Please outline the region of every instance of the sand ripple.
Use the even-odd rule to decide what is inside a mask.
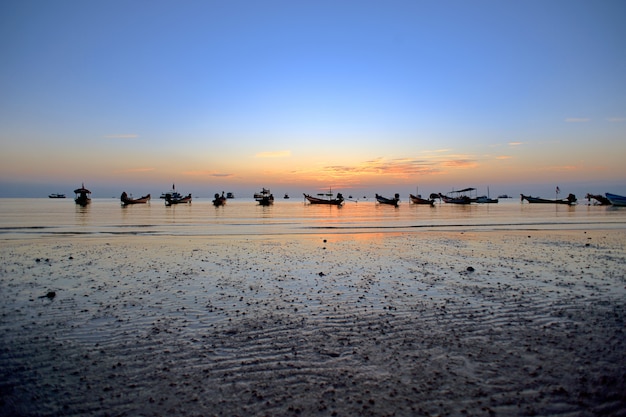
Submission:
[[[0,346],[0,415],[352,415],[624,415],[626,411],[626,371],[624,233],[549,232],[468,233],[450,233],[346,236],[257,239],[175,239],[166,243],[148,237],[2,243]],[[55,290],[55,298],[38,297]]]

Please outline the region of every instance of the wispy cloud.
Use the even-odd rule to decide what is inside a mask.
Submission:
[[[548,166],[541,169],[541,170],[545,171],[554,172],[571,172],[580,170],[580,167],[575,165],[563,165],[559,166]]]
[[[105,135],[104,138],[107,139],[132,139],[139,138],[139,135],[137,134],[114,134],[110,135]]]
[[[477,166],[478,165],[475,160],[467,159],[452,159],[447,161],[443,161],[443,166],[453,168],[473,168]]]
[[[591,120],[588,118],[567,118],[566,117],[565,122],[570,123],[581,123],[588,122]]]
[[[508,155],[502,155],[494,157],[498,160],[505,160],[512,159],[512,157]]]
[[[291,155],[291,151],[289,150],[283,150],[279,151],[268,151],[260,152],[255,155],[256,158],[279,158],[290,157]]]
[[[511,146],[519,146],[525,144],[522,142],[509,142],[508,145]]]
[[[607,121],[615,123],[626,122],[626,117],[611,117],[606,119]]]

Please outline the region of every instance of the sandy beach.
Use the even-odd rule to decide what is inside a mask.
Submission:
[[[10,416],[245,416],[334,415],[338,416],[433,415],[626,416],[626,230],[528,230],[509,231],[330,234],[267,237],[174,237],[167,239],[148,236],[67,236],[0,240],[0,415]]]

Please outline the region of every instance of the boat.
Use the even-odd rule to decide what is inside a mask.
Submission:
[[[91,202],[91,198],[90,197],[91,191],[90,191],[84,187],[84,182],[81,187],[75,190],[74,189],[75,196],[75,200],[76,204],[78,204],[82,206],[85,206]]]
[[[610,201],[612,205],[617,206],[626,206],[626,197],[624,196],[614,194],[610,193],[605,193],[606,198]]]
[[[184,197],[177,193],[175,194],[171,194],[167,193],[164,198],[165,198],[165,205],[168,206],[179,204],[184,204],[191,203],[192,199],[192,197],[191,193]]]
[[[498,203],[499,200],[497,198],[495,199],[491,199],[490,197],[486,196],[478,196],[480,197],[476,197],[475,202],[478,203]]]
[[[262,191],[259,193],[255,193],[254,196],[255,200],[260,204],[258,205],[267,206],[272,205],[274,201],[274,197],[270,190],[268,189],[262,188]]]
[[[397,192],[392,199],[387,198],[379,195],[377,193],[375,196],[378,203],[383,204],[391,205],[397,207],[400,200],[399,199],[399,195]]]
[[[498,203],[498,199],[492,199],[490,198],[489,187],[488,188],[488,194],[486,195],[480,196],[475,198],[475,202],[477,203],[486,204],[491,204]]]
[[[151,197],[150,193],[137,199],[133,199],[133,198],[128,196],[127,192],[123,192],[120,198],[122,207],[123,206],[135,204],[144,204],[150,201]]]
[[[225,196],[223,191],[220,197],[220,194],[215,192],[214,199],[212,202],[216,207],[225,205],[226,203],[227,198]]]
[[[333,199],[334,195],[330,189],[328,193],[317,193],[318,197],[314,197],[305,193],[304,194],[305,199],[311,204],[319,204],[334,205],[339,206],[343,204],[344,200],[342,193],[337,193],[336,198]]]
[[[66,198],[66,194],[54,193],[48,196],[49,198],[58,199],[62,199]]]
[[[590,203],[592,199],[597,200],[595,204],[602,205],[610,205],[612,204],[610,200],[606,197],[602,195],[596,195],[588,193],[587,192],[586,197]]]
[[[466,205],[476,201],[476,197],[472,198],[471,193],[476,191],[476,188],[469,187],[471,188],[467,188],[460,190],[456,191],[452,191],[446,194],[439,193],[439,196],[445,203]]]
[[[226,198],[229,199],[234,199],[235,197],[233,193],[231,192],[227,192],[226,194]]]
[[[167,199],[169,195],[170,200],[171,199],[180,199],[184,197],[180,194],[180,193],[176,191],[175,184],[172,185],[172,189],[173,190],[162,193],[160,196],[161,199]]]
[[[505,199],[512,198],[512,197],[506,194],[501,194],[503,195],[499,195],[498,198],[501,199]]]
[[[422,198],[420,194],[416,196],[412,194],[409,194],[410,202],[414,204],[423,205],[434,205],[434,199],[432,199],[432,195],[431,194],[431,199],[428,199]]]
[[[570,193],[567,198],[563,199],[554,199],[556,200],[549,199],[545,199],[537,197],[528,196],[521,194],[521,201],[525,200],[529,203],[552,204],[563,204],[572,205],[576,203],[577,199],[575,195]]]
[[[286,193],[283,198],[285,199],[289,199],[290,198],[288,194]]]

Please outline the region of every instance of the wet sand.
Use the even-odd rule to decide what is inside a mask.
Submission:
[[[558,231],[426,232],[399,234],[319,235],[219,238],[185,237],[165,238],[138,236],[62,237],[0,241],[0,415],[25,416],[111,416],[384,415],[510,415],[573,416],[626,415],[626,231]]]

